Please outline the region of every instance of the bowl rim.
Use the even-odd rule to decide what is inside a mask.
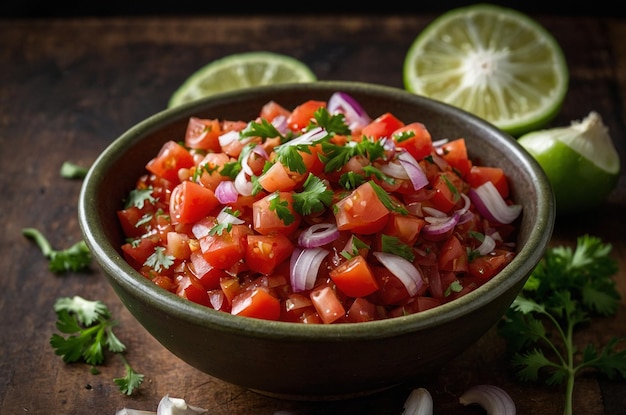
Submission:
[[[555,218],[555,202],[548,179],[541,167],[517,142],[514,138],[486,121],[456,107],[394,87],[370,83],[349,81],[317,81],[309,83],[285,84],[261,86],[226,92],[158,112],[132,126],[111,142],[98,156],[85,177],[79,194],[78,207],[79,225],[84,238],[94,257],[107,275],[126,290],[148,304],[196,325],[215,328],[225,332],[239,333],[244,332],[251,337],[272,338],[287,338],[304,341],[319,340],[341,341],[347,338],[364,340],[391,337],[429,328],[445,323],[477,310],[520,282],[519,278],[512,278],[513,272],[528,276],[543,255],[552,235]],[[95,204],[98,185],[103,181],[103,172],[119,157],[117,153],[129,147],[137,140],[174,120],[190,116],[211,103],[237,102],[259,93],[288,90],[302,92],[319,88],[329,92],[341,90],[347,92],[371,92],[394,97],[461,116],[470,124],[499,137],[499,143],[523,162],[524,166],[537,183],[537,218],[525,245],[521,247],[512,261],[492,279],[475,290],[451,302],[414,314],[375,321],[340,324],[317,324],[313,325],[257,319],[233,315],[194,303],[160,288],[133,269],[107,239],[102,223],[97,221]]]

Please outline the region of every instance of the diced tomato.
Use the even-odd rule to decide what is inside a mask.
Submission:
[[[459,138],[454,140],[453,140],[446,143],[441,146],[441,156],[450,164],[452,168],[458,171],[462,178],[467,177],[471,168],[472,164],[468,156],[465,138]]]
[[[167,253],[173,256],[177,259],[184,259],[188,258],[191,254],[190,241],[189,235],[187,234],[172,231],[167,233]]]
[[[301,220],[301,215],[294,211],[292,194],[289,192],[275,192],[253,203],[253,221],[254,229],[259,233],[265,235],[275,232],[282,233],[286,235],[292,234],[298,227]]]
[[[208,306],[210,305],[209,296],[207,291],[198,280],[195,276],[191,275],[179,277],[177,293],[178,296],[185,298],[198,304]]]
[[[224,229],[220,232],[211,233],[199,239],[201,249],[204,257],[208,263],[217,268],[222,269],[227,269],[231,267],[236,263],[244,259],[247,242],[247,237],[251,232],[248,226],[233,224],[230,230]]]
[[[310,121],[314,119],[314,115],[317,110],[321,108],[326,108],[327,103],[325,101],[313,100],[309,100],[294,108],[287,120],[288,127],[292,130],[297,131],[301,131],[309,125]]]
[[[372,295],[372,298],[375,303],[385,305],[393,305],[402,304],[409,300],[410,296],[404,284],[393,274],[385,267],[378,265],[373,265],[372,268],[378,282],[379,290]]]
[[[183,168],[190,168],[195,165],[194,158],[186,148],[171,139],[163,145],[158,155],[149,161],[146,166],[147,170],[154,174],[171,182],[175,183],[179,182],[179,170]]]
[[[464,246],[458,238],[454,234],[445,241],[441,247],[438,258],[438,265],[440,270],[444,271],[463,272],[463,273],[468,271],[468,255]]]
[[[277,191],[291,191],[296,187],[297,183],[291,175],[288,169],[280,162],[276,162],[258,178],[258,182],[263,188],[265,190],[270,193]]]
[[[330,271],[330,276],[338,289],[348,296],[353,297],[364,297],[370,295],[378,289],[378,284],[372,270],[363,256],[357,255],[346,261]]]
[[[233,298],[232,303],[231,313],[236,315],[269,320],[278,320],[281,313],[280,302],[276,297],[272,296],[267,288],[263,287],[256,287],[253,289],[244,291]]]
[[[206,154],[202,160],[198,164],[196,168],[200,171],[198,182],[207,188],[214,191],[221,181],[227,180],[229,178],[223,175],[219,172],[223,167],[232,160],[227,154],[221,152],[217,153],[210,152]]]
[[[134,206],[131,207],[117,211],[117,216],[125,236],[129,238],[137,238],[147,233],[150,227],[150,221],[142,223],[140,222],[146,213],[146,212]]]
[[[485,255],[476,257],[469,262],[469,273],[473,276],[482,280],[489,280],[506,266],[512,260],[514,255],[512,252],[500,250],[496,250],[495,255]]]
[[[221,125],[219,119],[204,119],[196,117],[190,117],[188,123],[185,136],[185,147],[196,149],[201,149],[213,152],[219,152],[221,149],[218,138],[221,133]]]
[[[122,249],[125,259],[136,269],[142,266],[150,255],[152,255],[157,244],[153,238],[148,238],[144,237],[134,242],[128,242],[122,245],[121,249]]]
[[[396,213],[391,213],[387,222],[382,232],[387,235],[396,237],[404,243],[410,246],[414,245],[417,240],[422,229],[426,223],[424,219],[411,215],[404,215]]]
[[[263,105],[260,112],[260,117],[266,120],[271,122],[278,116],[282,116],[288,118],[291,112],[281,105],[276,102],[272,100]]]
[[[181,222],[182,223],[193,223],[208,215],[214,209],[220,204],[219,201],[212,190],[208,189],[201,185],[190,181],[184,181],[174,188],[170,201],[170,214],[173,223]]]
[[[220,284],[220,280],[229,275],[222,269],[216,268],[206,261],[201,251],[196,251],[190,254],[190,258],[192,265],[192,271],[206,290],[213,290],[219,288]]]
[[[261,235],[251,234],[247,236],[247,245],[245,255],[245,261],[251,271],[257,272],[267,275],[272,274],[277,266],[291,256],[294,246],[289,238],[283,234],[278,232],[274,232],[267,235]]]
[[[437,175],[432,185],[434,192],[429,202],[437,209],[443,212],[450,212],[454,208],[461,198],[458,189],[454,186],[453,181],[455,173],[450,172],[443,172]]]
[[[372,234],[381,231],[385,226],[387,222],[389,211],[378,197],[370,181],[361,185],[347,196],[336,203],[334,210],[337,225],[339,230],[348,230],[354,233],[361,234]]]
[[[415,301],[417,306],[418,311],[423,311],[434,308],[442,304],[444,302],[440,299],[431,297],[422,296],[418,296]]]
[[[509,197],[509,187],[507,179],[503,170],[497,167],[477,166],[472,166],[467,179],[468,184],[473,188],[476,188],[488,181],[492,182],[502,197],[505,199]]]
[[[310,294],[310,298],[319,316],[325,324],[330,324],[345,316],[345,309],[342,304],[332,286],[328,285],[324,285],[314,289]]]
[[[417,122],[413,122],[394,131],[392,135],[397,147],[406,149],[418,162],[432,153],[433,147],[431,135],[424,125],[424,124]]]
[[[376,305],[364,298],[356,298],[348,310],[346,314],[346,320],[352,323],[370,321],[377,319]]]
[[[370,139],[376,139],[384,137],[391,137],[393,133],[405,125],[402,121],[397,118],[391,113],[388,112],[381,115],[364,127],[361,131],[361,136]]]

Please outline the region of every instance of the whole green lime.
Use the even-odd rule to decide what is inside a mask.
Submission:
[[[536,131],[520,136],[518,141],[541,165],[549,179],[555,196],[557,214],[573,214],[583,212],[602,204],[617,185],[620,171],[620,159],[606,127],[598,113],[592,111],[582,122],[573,122],[570,126]]]

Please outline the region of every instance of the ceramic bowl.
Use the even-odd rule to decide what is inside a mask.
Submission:
[[[216,96],[158,113],[132,127],[109,145],[96,160],[84,181],[79,202],[79,221],[85,240],[121,301],[144,328],[175,356],[211,376],[271,396],[302,400],[335,399],[373,393],[426,375],[460,354],[495,325],[520,291],[531,271],[541,258],[550,240],[555,217],[553,193],[541,168],[514,139],[486,122],[456,108],[395,88],[352,82],[319,81],[315,83],[252,88]],[[116,214],[149,159],[156,155],[165,141],[183,137],[189,116],[246,120],[255,118],[263,103],[274,100],[289,109],[309,99],[326,100],[335,91],[344,91],[358,100],[371,116],[390,111],[400,119],[424,122],[434,138],[465,137],[470,158],[483,164],[502,167],[509,178],[513,200],[523,206],[517,239],[516,258],[489,282],[459,299],[420,313],[373,322],[319,325],[278,322],[235,316],[198,305],[160,288],[134,270],[122,257],[120,247],[125,241]]]

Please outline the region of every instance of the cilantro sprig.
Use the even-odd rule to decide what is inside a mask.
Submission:
[[[77,242],[68,248],[60,250],[55,249],[41,231],[34,228],[24,228],[21,233],[35,242],[43,254],[49,261],[49,270],[58,274],[70,271],[82,271],[88,269],[92,261],[92,255],[84,240]]]
[[[583,371],[594,370],[610,378],[626,378],[626,351],[624,345],[626,338],[613,337],[601,348],[589,343],[581,352],[575,342],[574,331],[582,326],[591,324],[593,317],[614,315],[621,299],[612,277],[617,271],[617,262],[610,257],[612,247],[596,237],[585,235],[578,238],[576,249],[561,246],[548,249],[524,286],[522,293],[516,298],[498,326],[498,331],[507,341],[508,346],[513,355],[512,363],[522,381],[536,381],[544,376],[547,384],[556,386],[565,382],[564,415],[571,415],[575,378]]]
[[[61,334],[53,333],[50,339],[50,344],[57,355],[61,356],[66,363],[83,362],[95,366],[102,364],[105,360],[105,350],[120,355],[125,367],[125,376],[113,379],[123,393],[130,395],[143,381],[144,375],[134,371],[122,353],[126,350],[125,346],[114,333],[113,329],[117,324],[106,305],[100,301],[87,300],[79,296],[70,297],[58,298],[53,306],[57,316],[56,326]]]

